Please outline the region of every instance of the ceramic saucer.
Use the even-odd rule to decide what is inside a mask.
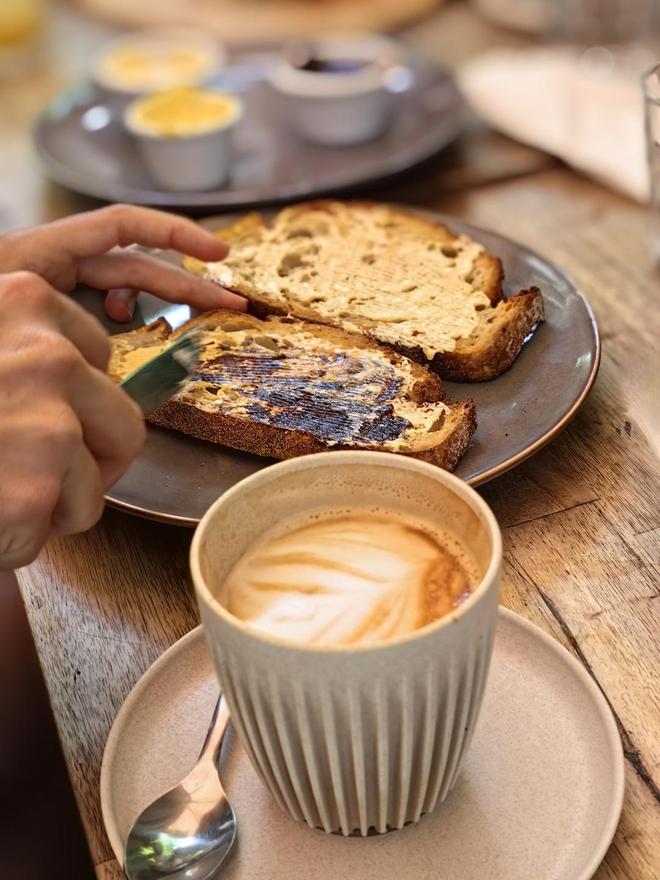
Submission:
[[[493,659],[478,726],[459,781],[445,803],[414,826],[366,839],[328,835],[294,822],[278,808],[252,768],[239,742],[230,735],[221,759],[222,779],[238,819],[238,843],[222,872],[223,880],[320,880],[388,878],[430,880],[589,880],[604,856],[614,834],[622,807],[624,780],[623,754],[614,719],[600,691],[581,665],[565,649],[539,629],[508,610],[500,609]],[[115,855],[121,863],[124,838],[135,817],[158,795],[179,781],[196,761],[217,695],[217,686],[202,630],[198,627],[170,648],[140,679],[117,716],[105,749],[101,780],[102,809],[106,828]]]

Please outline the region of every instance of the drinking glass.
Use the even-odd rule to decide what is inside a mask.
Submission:
[[[642,80],[645,108],[645,123],[650,185],[650,208],[652,247],[656,259],[660,261],[660,62],[644,74]]]

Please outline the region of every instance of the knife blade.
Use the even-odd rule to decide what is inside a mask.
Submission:
[[[139,367],[121,382],[120,386],[136,401],[146,416],[169,400],[195,371],[199,363],[201,351],[201,334],[197,331],[190,331],[177,339],[173,344]]]

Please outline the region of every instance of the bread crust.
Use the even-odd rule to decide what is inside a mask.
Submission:
[[[311,433],[277,427],[269,424],[217,413],[207,413],[191,405],[175,400],[171,400],[148,417],[149,422],[158,426],[177,430],[194,437],[233,448],[240,451],[278,460],[283,460],[309,454],[334,450],[379,450],[377,445],[361,446],[346,444],[328,444],[321,441]],[[437,443],[432,448],[415,450],[403,450],[397,453],[429,462],[447,470],[453,470],[464,453],[477,426],[475,406],[471,400],[452,405]]]
[[[396,351],[420,363],[425,363],[433,370],[448,380],[476,382],[487,381],[500,375],[510,368],[520,352],[526,339],[544,319],[542,295],[538,288],[533,287],[512,297],[502,300],[494,310],[492,331],[486,340],[480,338],[476,345],[470,336],[460,341],[453,352],[437,353],[429,364],[420,348],[413,349],[400,345],[392,346]]]

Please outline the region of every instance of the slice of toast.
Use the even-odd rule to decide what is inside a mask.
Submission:
[[[113,336],[109,374],[119,381],[192,326],[203,332],[201,362],[193,378],[179,394],[148,417],[152,423],[247,452],[280,459],[332,449],[366,449],[396,452],[427,460],[447,469],[455,467],[476,428],[474,404],[446,402],[439,378],[424,367],[357,334],[287,318],[271,317],[266,320],[221,309],[195,318],[173,333],[163,318],[146,327]]]
[[[318,201],[286,207],[267,223],[258,212],[249,214],[217,233],[232,246],[226,261],[206,264],[192,258],[184,257],[184,266],[248,297],[252,312],[262,317],[268,314],[287,315],[361,333],[430,367],[442,377],[459,381],[480,381],[493,378],[511,366],[529,334],[544,317],[541,291],[533,287],[505,300],[502,296],[503,271],[499,260],[464,234],[457,236],[438,223],[402,209],[382,204]]]

